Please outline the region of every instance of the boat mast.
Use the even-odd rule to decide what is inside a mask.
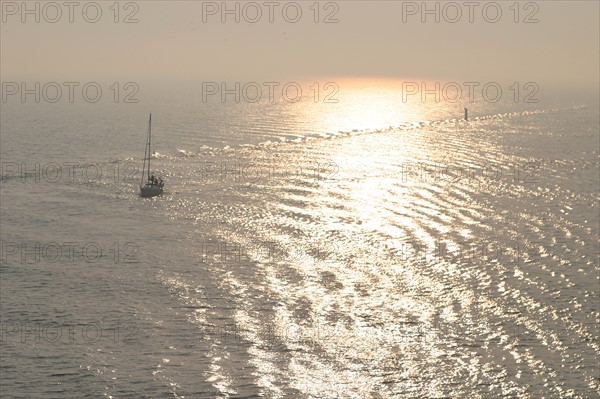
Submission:
[[[152,116],[150,112],[149,120],[148,139],[148,182],[150,179],[150,169],[151,151],[151,120],[152,120],[151,116]]]
[[[146,172],[146,160],[148,160],[148,173],[147,177],[149,182],[150,176],[150,145],[151,123],[151,113],[150,115],[149,128],[147,138],[147,142],[145,145],[145,150],[143,162],[143,168],[141,178],[141,186],[145,185],[144,184],[144,176]]]

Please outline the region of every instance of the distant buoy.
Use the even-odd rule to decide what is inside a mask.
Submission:
[[[468,121],[468,109],[466,108],[464,108],[464,117],[465,121]]]

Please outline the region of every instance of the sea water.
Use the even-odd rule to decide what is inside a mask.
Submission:
[[[598,398],[599,247],[598,168],[599,113],[597,99],[543,101],[536,104],[403,102],[401,93],[381,87],[361,87],[328,104],[321,101],[203,102],[196,92],[175,91],[134,104],[9,103],[2,106],[1,256],[1,389],[3,397],[153,397],[202,398],[228,397],[361,398]],[[148,200],[138,197],[148,113],[153,112],[152,173],[165,179],[165,194]],[[469,107],[470,121],[463,121],[463,107]]]

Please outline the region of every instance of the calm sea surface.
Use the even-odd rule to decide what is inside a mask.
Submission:
[[[531,103],[469,103],[471,121],[462,121],[463,104],[405,102],[397,90],[365,85],[337,93],[338,103],[299,101],[205,103],[193,89],[168,92],[132,104],[2,103],[2,142],[0,298],[1,309],[0,396],[8,398],[170,398],[596,398],[600,395],[599,290],[599,115],[597,99]],[[153,111],[153,171],[167,181],[163,196],[144,200],[138,196],[148,113]]]

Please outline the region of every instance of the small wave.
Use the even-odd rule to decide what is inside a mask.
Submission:
[[[510,112],[470,117],[468,122],[461,118],[452,118],[437,120],[430,120],[411,122],[402,122],[395,126],[391,126],[373,129],[354,129],[346,131],[341,130],[332,132],[317,132],[307,135],[295,135],[295,137],[282,137],[264,141],[257,144],[252,144],[246,143],[233,146],[217,147],[212,147],[205,145],[200,146],[196,152],[184,149],[177,149],[175,154],[162,154],[155,151],[152,158],[157,159],[166,159],[189,158],[200,157],[210,155],[227,154],[238,151],[262,150],[277,147],[282,145],[301,144],[309,141],[338,139],[352,136],[385,133],[395,131],[400,132],[434,126],[481,122],[479,121],[499,120],[537,115],[558,112],[588,109],[589,105],[581,105],[565,108],[558,108],[552,109]],[[135,158],[128,157],[123,160],[112,160],[111,162],[133,161]]]
[[[290,144],[299,144],[315,140],[326,140],[337,139],[360,135],[385,133],[393,131],[403,132],[403,131],[419,129],[432,126],[456,124],[461,123],[471,123],[480,121],[499,120],[537,115],[550,113],[585,109],[590,107],[587,105],[572,106],[573,107],[510,112],[470,117],[468,122],[461,118],[452,118],[437,120],[430,120],[411,122],[403,122],[395,126],[389,126],[384,128],[368,129],[353,129],[348,131],[320,132],[304,136],[298,134],[295,138],[283,137],[254,144],[240,144],[235,146],[213,147],[202,145],[197,152],[182,149],[178,149],[175,158],[190,157],[200,157],[208,155],[226,154],[242,150],[262,150]],[[172,158],[172,156],[155,153],[154,157],[165,159]]]
[[[182,149],[177,149],[175,156],[178,157],[188,157],[193,156],[195,155],[190,152]]]

